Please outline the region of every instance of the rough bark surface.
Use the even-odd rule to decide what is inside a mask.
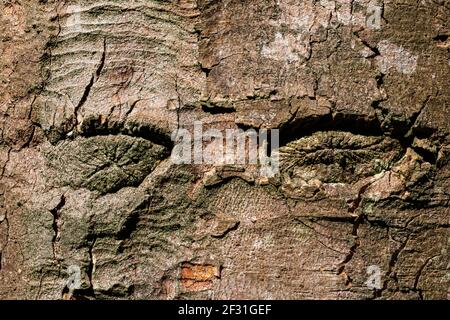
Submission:
[[[0,0],[0,299],[446,299],[450,297],[450,37],[450,2],[445,0],[347,0],[327,1],[305,0],[90,0],[68,1],[42,0]],[[191,129],[196,120],[212,128],[277,128],[281,130],[280,173],[271,179],[261,179],[247,166],[176,165],[170,160],[172,131],[182,128]],[[374,3],[382,8],[381,28],[368,28],[366,8]],[[69,266],[81,268],[81,286],[73,292],[68,291]],[[381,287],[374,288],[367,285],[370,265],[381,270]]]

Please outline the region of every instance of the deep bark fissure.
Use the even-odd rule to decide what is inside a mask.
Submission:
[[[342,275],[345,280],[345,285],[349,288],[351,288],[353,281],[350,275],[345,272],[346,267],[349,262],[353,259],[355,254],[356,254],[357,250],[361,245],[361,240],[359,234],[358,235],[359,227],[365,222],[363,221],[367,218],[362,214],[354,219],[352,231],[351,235],[354,239],[353,243],[344,259],[339,265],[337,272],[338,275]]]
[[[52,239],[52,243],[53,255],[54,259],[59,263],[61,257],[58,257],[58,243],[60,239],[61,235],[61,211],[66,203],[66,199],[64,194],[62,194],[59,203],[57,204],[55,208],[50,211],[53,217],[52,230],[53,228],[54,235]]]
[[[78,103],[75,107],[74,112],[74,122],[73,127],[72,129],[77,127],[78,125],[78,115],[80,110],[86,102],[94,85],[97,81],[100,76],[105,64],[106,59],[107,47],[106,38],[104,38],[103,41],[103,50],[101,56],[100,61],[96,69],[89,82],[85,88],[83,94]]]

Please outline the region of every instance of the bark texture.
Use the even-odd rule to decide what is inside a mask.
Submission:
[[[68,1],[42,0],[0,0],[0,299],[446,299],[450,297],[450,2],[446,0],[244,0],[90,0]],[[260,179],[249,166],[175,165],[169,157],[174,146],[170,135],[179,128],[191,130],[195,121],[201,121],[207,129],[281,129],[280,172],[274,178]],[[380,28],[368,27],[368,7],[381,7]],[[71,265],[80,267],[80,286],[70,291]],[[381,272],[381,286],[368,286],[371,265]]]

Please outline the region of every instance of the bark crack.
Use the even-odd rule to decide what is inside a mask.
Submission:
[[[90,290],[91,288],[93,293],[93,273],[95,268],[95,264],[93,255],[93,251],[97,238],[94,238],[92,242],[89,246],[88,250],[89,258],[89,266],[88,264],[87,274],[90,286]]]
[[[388,270],[385,275],[387,279],[383,282],[383,286],[381,289],[377,290],[374,291],[374,298],[381,297],[382,295],[388,288],[389,281],[392,279],[394,282],[396,287],[394,291],[396,293],[399,289],[399,283],[396,272],[396,266],[399,257],[402,252],[406,247],[410,239],[410,234],[408,234],[405,241],[401,243],[398,249],[394,250],[394,251],[391,256],[388,267]]]
[[[0,173],[0,177],[3,177],[5,172],[6,172],[6,168],[10,160],[11,150],[12,152],[12,147],[9,147],[8,151],[7,152],[7,158],[5,162],[5,163],[2,168],[2,172]]]
[[[315,233],[323,237],[333,240],[333,237],[325,235],[325,234],[319,232],[311,226],[306,223],[300,219],[294,219],[298,222],[314,232]],[[337,250],[327,245],[318,239],[316,238],[314,239],[326,248],[339,254],[344,254],[346,253]]]
[[[131,113],[132,113],[134,109],[137,104],[138,103],[144,99],[139,99],[135,101],[130,105],[130,107],[127,111],[124,117],[126,119],[128,118]]]
[[[339,265],[337,274],[343,276],[345,280],[345,285],[349,288],[351,288],[353,280],[345,271],[347,264],[353,259],[355,254],[356,254],[357,250],[361,245],[361,240],[359,236],[358,232],[360,225],[364,223],[365,218],[366,218],[364,214],[361,214],[354,219],[352,232],[351,234],[354,239],[353,244],[350,248],[348,253],[344,259]]]
[[[429,263],[430,261],[439,256],[440,255],[436,255],[429,258],[421,265],[416,274],[413,286],[413,291],[417,292],[419,295],[420,300],[423,300],[423,289],[419,288],[418,287],[420,279],[422,275],[423,271]]]
[[[106,38],[104,38],[103,43],[103,49],[101,58],[96,70],[94,74],[92,75],[90,80],[87,86],[86,86],[82,96],[79,102],[75,108],[74,111],[74,124],[72,129],[77,127],[79,123],[78,122],[78,115],[80,110],[87,100],[94,84],[97,82],[100,76],[105,64],[106,58],[107,49]]]
[[[61,216],[61,211],[64,206],[66,202],[66,199],[64,193],[61,197],[59,202],[55,208],[50,211],[53,216],[53,222],[52,226],[54,233],[54,235],[52,241],[53,256],[55,260],[59,265],[60,257],[58,257],[58,243],[60,239],[61,235],[61,223],[62,225]]]
[[[177,96],[177,106],[176,111],[177,121],[176,136],[178,136],[178,134],[180,127],[180,110],[182,107],[182,101],[181,96],[179,90],[178,82],[178,78],[176,75],[175,80],[175,89]]]

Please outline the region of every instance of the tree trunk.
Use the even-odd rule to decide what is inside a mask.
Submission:
[[[321,0],[159,0],[109,1],[1,0],[0,33],[0,299],[446,299],[450,297],[449,230],[450,220],[450,2],[445,0]]]

